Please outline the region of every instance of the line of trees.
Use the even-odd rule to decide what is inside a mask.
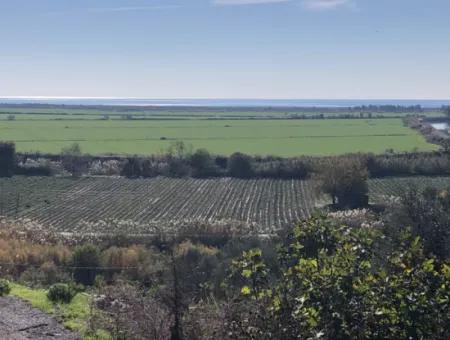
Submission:
[[[423,153],[417,152],[397,154],[393,152],[387,152],[381,155],[367,154],[353,154],[331,157],[309,157],[305,156],[288,158],[269,156],[252,156],[237,152],[230,156],[211,155],[206,149],[193,150],[182,142],[174,142],[164,154],[154,155],[146,157],[140,156],[124,157],[97,157],[84,154],[77,143],[63,149],[60,155],[23,154],[15,155],[14,144],[10,143],[2,143],[1,155],[5,160],[0,165],[2,176],[10,176],[14,173],[25,175],[51,175],[55,173],[70,174],[75,177],[86,175],[119,175],[131,178],[143,177],[148,178],[158,176],[208,178],[213,177],[299,179],[310,178],[321,172],[323,169],[333,167],[336,159],[344,161],[351,158],[367,167],[368,177],[404,176],[425,175],[450,175],[450,158],[449,151]]]

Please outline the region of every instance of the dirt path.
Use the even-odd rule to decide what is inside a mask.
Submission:
[[[74,340],[80,337],[66,329],[52,317],[38,310],[33,308],[25,302],[17,298],[11,297],[2,297],[0,300],[0,339],[17,340],[25,340],[29,339],[38,340],[61,339],[62,340]]]

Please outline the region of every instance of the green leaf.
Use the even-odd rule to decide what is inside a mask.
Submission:
[[[246,269],[242,270],[242,276],[246,278],[250,278],[252,274],[252,271],[249,269]]]
[[[241,289],[241,294],[246,296],[249,295],[250,295],[251,291],[249,287],[247,286],[243,286]]]

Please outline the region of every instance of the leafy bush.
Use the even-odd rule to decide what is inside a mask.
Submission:
[[[10,286],[9,281],[8,281],[4,279],[0,279],[0,297],[4,296],[9,294],[11,290]]]
[[[75,143],[70,146],[62,149],[61,156],[61,162],[65,170],[69,172],[73,177],[77,177],[81,176],[85,172],[87,172],[89,164],[89,158],[82,155],[80,145]]]
[[[43,285],[48,286],[57,283],[66,282],[70,282],[71,278],[70,273],[56,266],[52,260],[45,262],[38,268],[30,267],[23,272],[20,276],[19,281],[24,283],[38,286]]]
[[[356,208],[367,205],[368,201],[368,188],[367,184],[368,172],[364,163],[358,159],[350,158],[335,157],[330,159],[328,165],[319,169],[320,172],[318,177],[321,189],[324,193],[329,194],[332,199],[333,204],[341,208]]]
[[[49,300],[55,303],[70,303],[77,292],[73,289],[70,285],[62,283],[58,283],[51,286],[48,291],[47,296]]]
[[[86,244],[81,246],[76,247],[73,253],[72,261],[74,268],[74,278],[76,282],[88,286],[94,285],[96,275],[99,273],[100,259],[100,253],[99,248],[92,244]]]
[[[128,158],[121,171],[121,175],[130,178],[137,178],[141,176],[142,174],[142,163],[141,159],[135,156],[136,157],[132,157]]]
[[[107,160],[105,161],[97,160],[91,163],[89,170],[89,174],[93,175],[112,176],[117,176],[121,174],[120,162],[117,160]]]
[[[199,149],[190,156],[190,164],[193,169],[192,175],[199,178],[210,177],[218,175],[218,170],[216,165],[213,159],[207,150],[203,149]]]
[[[95,300],[95,306],[104,313],[99,313],[95,321],[96,328],[107,330],[113,339],[154,339],[167,340],[176,338],[172,334],[174,323],[174,317],[168,308],[159,301],[146,294],[143,290],[126,283],[119,283],[113,286],[104,286],[100,291],[99,298]]]
[[[263,267],[260,256],[251,256],[247,253],[233,263],[233,273],[240,273],[243,283],[235,289],[235,294],[240,296],[232,310],[223,316],[224,334],[232,334],[228,338],[291,339],[306,338],[337,339],[444,339],[449,337],[448,324],[450,313],[450,266],[447,259],[443,261],[424,254],[421,239],[412,237],[407,231],[400,234],[393,247],[380,229],[368,228],[352,228],[321,217],[316,217],[295,227],[285,246],[280,249],[279,263],[282,273],[275,283],[267,285],[265,280],[257,280]],[[250,314],[245,307],[249,305],[253,305]]]
[[[44,158],[40,157],[36,158],[29,158],[26,156],[22,156],[18,163],[15,173],[19,175],[32,176],[51,176],[61,171],[60,166],[57,162],[53,162],[49,159]]]
[[[251,158],[247,155],[238,152],[231,155],[228,161],[228,173],[231,177],[244,178],[251,178],[254,174],[254,170],[252,165]]]
[[[433,255],[441,259],[450,258],[450,187],[441,191],[431,187],[421,189],[414,187],[409,187],[401,196],[399,201],[387,211],[386,217],[389,226],[388,230],[390,234],[396,234],[405,230],[405,226],[410,227],[413,235],[421,238],[424,248],[426,254]]]

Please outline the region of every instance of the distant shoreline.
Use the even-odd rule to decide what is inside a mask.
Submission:
[[[29,97],[0,97],[0,106],[15,105],[44,105],[67,106],[106,106],[129,107],[180,107],[227,108],[316,108],[347,108],[372,105],[379,106],[389,105],[405,107],[414,106],[418,106],[429,109],[450,105],[450,99],[437,100],[383,99],[364,100],[362,99],[268,99],[151,99],[129,98],[85,98]]]

